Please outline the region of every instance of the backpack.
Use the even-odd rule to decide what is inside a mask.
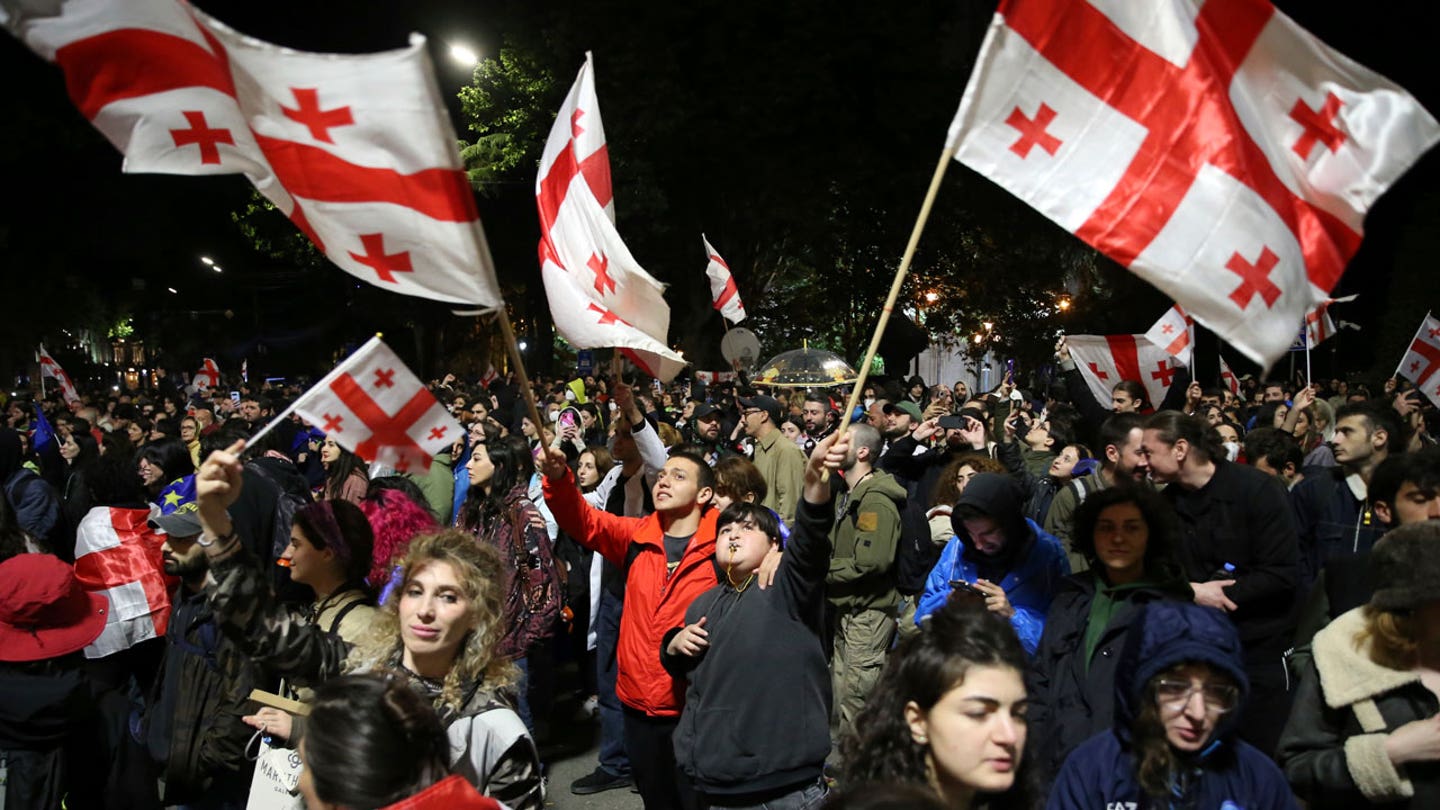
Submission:
[[[529,531],[511,526],[512,538],[499,537],[504,531],[496,531],[494,540],[504,556],[513,556],[513,584],[506,596],[506,615],[513,618],[506,636],[514,639],[520,654],[534,642],[554,636],[565,606],[566,574],[564,566],[555,558],[553,545],[546,530]],[[521,508],[526,512],[536,509],[526,497]],[[522,540],[524,547],[506,548],[516,539]],[[531,510],[524,510],[523,505],[529,505]]]
[[[296,512],[314,502],[308,491],[301,493],[288,490],[282,481],[263,465],[252,462],[246,466],[274,485],[279,491],[272,530],[270,559],[265,562],[272,562],[280,557],[290,541],[290,534]]]

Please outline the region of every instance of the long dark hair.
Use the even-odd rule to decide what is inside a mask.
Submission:
[[[100,457],[99,446],[93,436],[88,433],[72,432],[69,438],[78,446],[78,452],[75,458],[68,463],[72,472],[83,472]]]
[[[366,582],[373,560],[374,534],[370,523],[360,507],[344,499],[334,499],[308,504],[295,512],[293,522],[312,546],[320,551],[333,547],[337,558],[342,561],[345,578],[342,590],[356,589],[368,593]]]
[[[961,683],[972,668],[989,666],[1011,668],[1022,678],[1028,665],[1025,653],[1009,621],[975,603],[952,599],[928,618],[918,635],[903,643],[887,663],[876,686],[854,724],[855,730],[840,742],[847,780],[928,786],[927,746],[915,742],[905,716],[905,706],[912,701],[927,713],[952,689]],[[1024,758],[1013,788],[990,803],[991,807],[1029,807],[1030,771]]]
[[[162,488],[177,479],[195,472],[194,462],[189,450],[179,438],[168,438],[168,437],[145,445],[140,451],[137,460],[144,460],[161,469],[163,474],[157,485]]]
[[[317,797],[330,804],[363,810],[385,807],[417,793],[448,776],[449,742],[438,715],[427,700],[402,680],[374,674],[345,676],[324,681],[316,688],[302,746],[306,769],[310,771]]]
[[[1186,415],[1174,410],[1158,411],[1146,419],[1143,425],[1144,430],[1157,430],[1160,442],[1171,447],[1181,439],[1186,440],[1192,453],[1202,461],[1223,461],[1226,457],[1226,453],[1217,433],[1205,421],[1202,417]]]
[[[478,529],[487,518],[501,514],[505,507],[505,499],[516,486],[527,485],[535,470],[529,443],[523,436],[508,436],[476,446],[484,448],[494,468],[488,487],[488,492],[472,483],[461,511],[460,522],[461,527],[472,531]]]
[[[336,459],[326,470],[324,494],[327,498],[338,498],[345,482],[354,472],[358,471],[368,479],[368,465],[361,458],[342,446],[336,443],[339,454]]]

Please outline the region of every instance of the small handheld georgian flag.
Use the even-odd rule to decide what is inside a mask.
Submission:
[[[1223,385],[1237,398],[1240,396],[1241,392],[1239,381],[1221,354],[1219,360],[1220,378]]]
[[[72,406],[78,404],[80,400],[78,393],[70,377],[41,344],[39,348],[38,355],[42,379],[47,378],[53,379],[59,384],[63,398],[67,404]]]
[[[1440,406],[1440,320],[1428,312],[1412,341],[1396,373],[1414,383],[1436,406]]]
[[[292,410],[321,429],[332,440],[369,462],[377,462],[401,472],[428,470],[433,456],[450,447],[463,432],[460,424],[378,336],[371,339],[301,397]]]
[[[1145,335],[1152,343],[1163,348],[1167,353],[1174,357],[1183,365],[1190,366],[1193,347],[1193,321],[1178,304],[1174,304],[1151,328]]]
[[[738,324],[746,318],[746,313],[733,276],[728,265],[708,241],[702,233],[702,238],[708,259],[706,272],[711,288],[713,307],[731,322]]]
[[[201,367],[194,377],[193,384],[197,386],[203,385],[209,388],[214,388],[220,386],[220,374],[217,363],[213,358],[203,358]]]

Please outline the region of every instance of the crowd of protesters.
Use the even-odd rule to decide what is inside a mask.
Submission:
[[[541,424],[535,424],[513,379],[434,379],[429,388],[466,429],[427,469],[384,469],[294,416],[249,441],[303,391],[299,386],[176,387],[163,377],[143,390],[7,401],[0,437],[0,807],[11,808],[538,807],[566,802],[545,774],[559,728],[593,724],[600,741],[593,771],[564,788],[581,795],[633,787],[646,808],[980,807],[1141,808],[1440,807],[1440,414],[1403,380],[1301,384],[1243,379],[1238,392],[1193,381],[1182,368],[1162,404],[1126,380],[1097,402],[1060,341],[1052,380],[973,393],[966,384],[915,377],[871,381],[854,413],[841,413],[847,389],[769,387],[747,380],[659,384],[622,376],[534,380]],[[276,751],[290,764],[274,797],[269,759]]]

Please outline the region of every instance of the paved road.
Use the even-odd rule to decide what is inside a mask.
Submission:
[[[620,789],[579,797],[568,790],[571,782],[590,773],[596,765],[598,752],[598,725],[592,722],[565,722],[552,726],[551,741],[542,748],[542,758],[549,766],[549,783],[547,807],[570,809],[591,808],[609,810],[640,810],[643,806],[639,796],[628,789]],[[570,712],[557,711],[555,717],[570,717]]]

